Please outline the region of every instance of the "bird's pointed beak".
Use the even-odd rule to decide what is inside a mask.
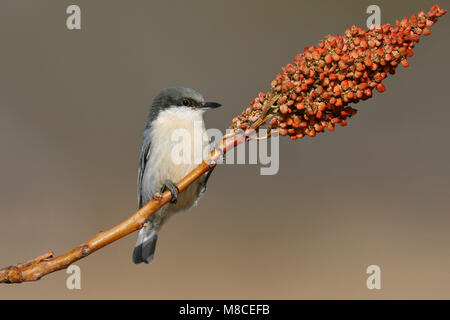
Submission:
[[[204,109],[213,109],[217,108],[221,106],[221,104],[216,102],[205,102],[204,104],[199,107],[199,108]]]

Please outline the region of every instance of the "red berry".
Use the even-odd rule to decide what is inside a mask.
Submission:
[[[384,85],[385,84],[379,83],[377,86],[377,91],[381,93],[385,91],[386,89]]]

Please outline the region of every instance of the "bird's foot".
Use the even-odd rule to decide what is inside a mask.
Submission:
[[[172,195],[172,200],[171,198],[170,203],[176,203],[178,199],[178,196],[179,190],[176,184],[172,181],[168,179],[167,181],[166,179],[164,186],[162,187],[161,192],[164,192],[166,189],[170,191]]]

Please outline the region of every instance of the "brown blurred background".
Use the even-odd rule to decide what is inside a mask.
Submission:
[[[153,265],[134,265],[130,260],[136,234],[125,238],[76,263],[82,270],[82,290],[67,290],[65,270],[50,275],[35,283],[0,286],[0,298],[55,298],[59,299],[124,298],[151,299],[179,298],[332,299],[450,298],[449,125],[449,38],[450,16],[446,15],[432,30],[432,35],[419,43],[409,69],[399,68],[398,73],[386,80],[387,92],[356,106],[360,111],[346,128],[294,142],[281,139],[281,168],[276,176],[259,176],[259,166],[220,166],[214,173],[207,193],[198,207],[169,221],[160,235],[155,261]],[[220,101],[225,107],[206,115],[207,127],[225,128],[260,90],[266,90],[277,72],[305,46],[316,44],[327,34],[340,34],[353,23],[365,27],[369,4],[378,4],[382,11],[382,23],[395,23],[395,19],[430,8],[435,1],[228,1],[33,1],[1,0],[0,11],[0,266],[6,266],[52,250],[59,254],[126,219],[137,208],[136,189],[137,161],[143,128],[151,100],[163,87],[181,85],[195,88],[208,99]],[[82,9],[82,31],[66,30],[66,7],[75,2]],[[382,290],[366,289],[366,268],[374,263],[382,269]],[[450,8],[448,1],[439,1],[442,7]]]

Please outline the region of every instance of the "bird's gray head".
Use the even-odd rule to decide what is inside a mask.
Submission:
[[[189,88],[179,87],[170,87],[164,89],[160,91],[154,99],[152,105],[149,116],[150,121],[157,118],[158,114],[162,111],[171,108],[183,107],[195,109],[201,111],[216,108],[221,106],[221,104],[214,102],[205,102],[203,96],[199,93],[194,90]]]

